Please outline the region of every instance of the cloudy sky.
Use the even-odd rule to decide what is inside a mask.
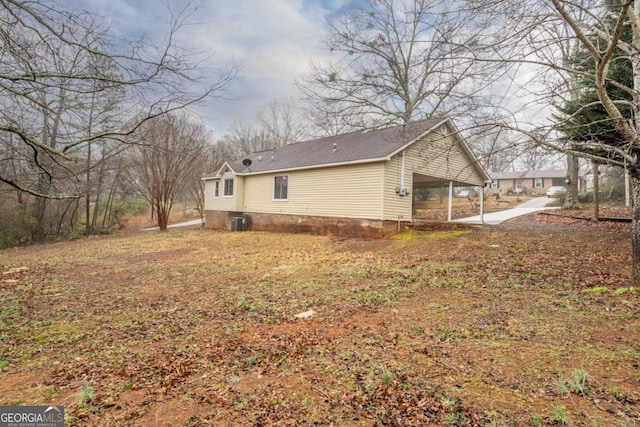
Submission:
[[[213,55],[213,65],[221,65],[233,62],[241,65],[240,74],[229,87],[231,99],[211,101],[208,106],[200,111],[206,121],[214,130],[214,137],[221,137],[234,121],[251,123],[257,110],[274,99],[280,100],[296,94],[295,79],[308,71],[311,60],[320,61],[327,54],[318,47],[325,34],[326,22],[344,6],[347,0],[200,0],[197,13],[190,20],[197,23],[188,29],[188,43]],[[84,0],[81,5],[89,11],[100,14],[111,21],[112,30],[130,37],[141,35],[154,39],[166,35],[166,7],[159,0]],[[174,8],[184,6],[184,1],[172,0]]]

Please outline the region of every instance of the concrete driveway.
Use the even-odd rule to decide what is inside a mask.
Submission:
[[[179,223],[168,225],[168,229],[197,226],[205,223],[202,219],[197,219],[195,220],[187,221]],[[151,228],[145,228],[141,230],[143,231],[155,231],[159,230],[159,227],[149,227]]]
[[[559,207],[548,207],[547,205],[557,200],[557,199],[545,197],[538,197],[529,200],[513,208],[498,212],[495,212],[484,214],[484,224],[492,225],[496,225],[513,218],[545,210],[555,209],[559,209]],[[480,215],[453,220],[452,222],[471,224],[482,224]]]

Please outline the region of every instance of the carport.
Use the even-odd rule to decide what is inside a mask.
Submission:
[[[459,180],[445,179],[413,172],[413,189],[446,188],[448,189],[447,208],[447,221],[452,222],[452,205],[454,194],[454,188],[459,187],[478,187],[477,183],[471,183]],[[479,196],[480,222],[483,223],[484,215],[484,192],[482,187]],[[486,184],[492,182],[489,180],[484,182]]]

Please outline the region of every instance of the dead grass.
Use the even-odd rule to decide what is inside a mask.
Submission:
[[[105,237],[0,251],[0,340],[0,404],[64,404],[70,425],[192,426],[327,425],[553,425],[561,412],[569,426],[633,426],[640,418],[640,293],[629,286],[631,248],[625,224],[612,229],[594,223],[539,223],[532,216],[498,227],[436,228],[405,233],[398,240],[334,240],[324,237],[251,232],[236,233],[193,230]],[[570,388],[576,370],[583,370],[587,377],[581,388]],[[295,319],[294,314],[311,309],[318,313],[311,319]]]

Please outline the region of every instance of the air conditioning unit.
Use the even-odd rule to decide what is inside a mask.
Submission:
[[[246,230],[245,226],[245,222],[243,217],[232,217],[231,220],[231,231],[244,231]]]

